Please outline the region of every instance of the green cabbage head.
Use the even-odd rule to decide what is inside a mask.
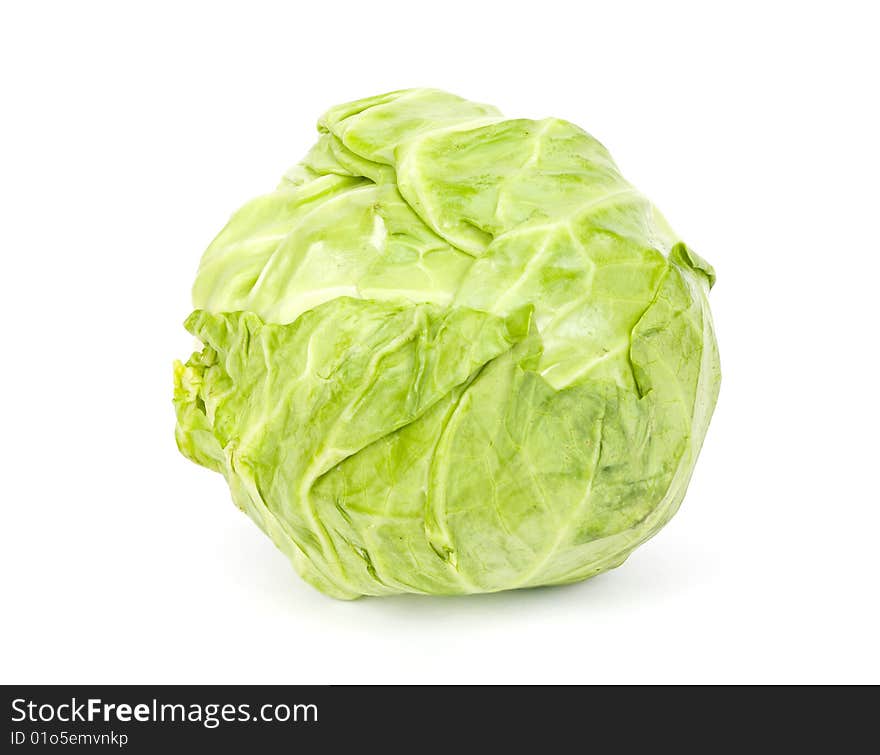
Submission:
[[[721,375],[707,296],[715,277],[711,266],[679,240],[657,209],[622,177],[604,146],[564,119],[506,119],[495,108],[432,89],[414,88],[332,107],[319,121],[317,143],[272,191],[240,208],[204,253],[192,291],[195,307],[185,326],[203,346],[184,364],[175,364],[176,440],[184,456],[225,476],[235,502],[285,552],[303,579],[338,599],[409,592],[435,594],[475,593],[579,581],[616,566],[671,518],[683,497],[716,401]]]

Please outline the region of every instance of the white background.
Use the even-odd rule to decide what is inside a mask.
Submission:
[[[869,3],[649,3],[371,2],[148,4],[7,2],[0,13],[0,238],[2,507],[1,682],[315,682],[880,682],[878,600],[880,509],[878,490],[878,295],[880,215],[877,23]],[[716,266],[720,280],[711,295],[725,375],[718,408],[684,505],[671,524],[616,571],[572,587],[463,598],[407,597],[336,602],[302,583],[279,552],[231,503],[223,479],[181,458],[172,439],[171,361],[188,355],[193,343],[181,326],[200,253],[235,208],[274,183],[312,144],[315,118],[332,103],[418,84],[438,87],[495,104],[512,116],[564,116],[605,142],[627,176],[657,203],[685,240]]]

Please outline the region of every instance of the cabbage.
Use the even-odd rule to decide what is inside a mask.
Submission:
[[[225,476],[236,504],[273,540],[307,582],[336,598],[403,593],[472,593],[575,582],[615,567],[671,518],[683,497],[717,398],[721,371],[706,294],[714,281],[713,268],[680,240],[652,204],[624,180],[602,144],[564,120],[505,119],[496,109],[432,89],[395,91],[331,108],[319,121],[317,143],[274,191],[242,206],[204,253],[193,288],[194,310],[185,325],[204,347],[175,367],[176,440],[184,456]]]

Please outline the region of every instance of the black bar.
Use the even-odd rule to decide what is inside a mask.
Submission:
[[[70,748],[123,752],[204,751],[211,747],[248,748],[242,752],[273,752],[346,743],[370,752],[474,751],[474,735],[491,738],[495,752],[503,745],[512,751],[565,752],[573,748],[630,752],[636,747],[696,747],[705,752],[736,746],[751,750],[774,746],[790,749],[798,741],[840,752],[874,749],[878,697],[876,688],[740,687],[574,687],[206,686],[3,686],[5,729],[0,740],[0,752],[66,751]]]

